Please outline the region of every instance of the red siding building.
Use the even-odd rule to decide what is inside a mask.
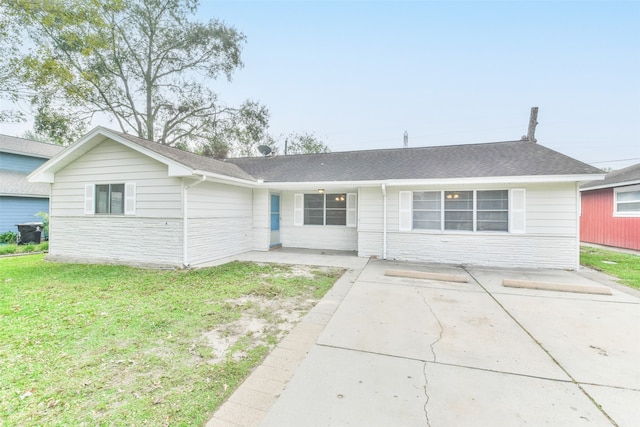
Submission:
[[[581,188],[580,240],[584,242],[637,250],[640,250],[640,163],[627,168],[612,172],[602,181],[595,181],[585,184]]]

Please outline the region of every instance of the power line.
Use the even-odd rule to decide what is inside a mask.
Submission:
[[[631,158],[627,159],[620,159],[616,160],[600,161],[588,163],[591,164],[610,163],[618,162],[629,161],[640,160],[640,158]]]

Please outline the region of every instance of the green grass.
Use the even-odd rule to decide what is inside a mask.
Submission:
[[[236,262],[213,268],[189,271],[160,271],[114,266],[76,265],[45,262],[42,255],[0,258],[0,420],[2,425],[47,426],[85,425],[202,425],[225,398],[265,356],[277,338],[272,334],[264,345],[249,346],[250,335],[245,336],[234,345],[245,350],[241,358],[226,357],[221,363],[211,363],[212,351],[202,334],[239,318],[246,307],[228,301],[247,295],[265,295],[271,298],[318,298],[324,294],[341,274],[342,270],[313,271],[314,277],[294,276],[288,266]]]
[[[32,244],[21,245],[11,244],[6,244],[0,245],[0,255],[21,254],[26,253],[48,251],[48,242],[44,242],[38,245]]]
[[[640,290],[640,256],[633,254],[624,253],[586,246],[582,246],[580,253],[580,262],[583,265],[619,278],[621,283]]]

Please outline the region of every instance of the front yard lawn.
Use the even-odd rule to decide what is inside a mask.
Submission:
[[[633,254],[624,253],[613,251],[587,246],[582,246],[580,253],[580,264],[619,278],[621,283],[640,290],[640,256]]]
[[[43,254],[0,259],[0,419],[3,425],[151,425],[202,425],[219,405],[262,359],[293,324],[320,299],[344,271],[335,269],[235,262],[217,267],[190,271],[163,271],[111,266],[59,264],[43,261]]]

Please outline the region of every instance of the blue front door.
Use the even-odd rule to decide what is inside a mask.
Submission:
[[[280,196],[276,194],[271,194],[270,207],[270,247],[273,247],[281,245],[280,238]]]

